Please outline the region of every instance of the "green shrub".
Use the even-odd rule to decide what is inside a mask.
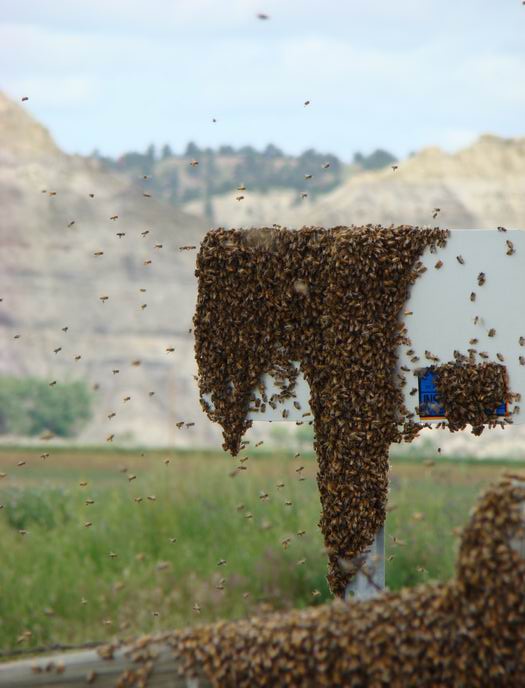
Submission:
[[[50,386],[47,381],[31,378],[0,377],[0,434],[12,434],[22,436],[34,436],[46,431],[52,431],[56,436],[71,437],[78,433],[91,416],[91,393],[85,382],[79,381]]]

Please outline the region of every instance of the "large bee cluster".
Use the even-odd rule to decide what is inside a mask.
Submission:
[[[141,666],[146,661],[149,671],[154,670],[154,661],[147,648],[152,642],[171,645],[183,675],[204,677],[205,685],[236,688],[250,688],[254,686],[367,686],[396,688],[445,686],[469,688],[517,688],[524,685],[525,667],[525,570],[524,483],[509,479],[488,490],[479,502],[462,536],[456,571],[456,579],[446,584],[423,586],[363,602],[337,600],[331,604],[299,611],[266,615],[236,622],[224,622],[176,632],[137,643],[129,653],[138,664],[138,671],[128,671],[119,686],[146,685]]]
[[[479,435],[487,424],[501,422],[495,414],[496,408],[510,396],[507,389],[506,371],[503,365],[485,362],[480,364],[457,362],[436,367],[436,386],[439,400],[445,408],[448,423],[448,427],[451,432],[464,429],[467,425],[471,425],[473,433]]]
[[[334,595],[342,596],[356,569],[351,562],[371,542],[384,521],[388,482],[388,453],[390,444],[413,433],[413,424],[408,421],[400,387],[394,376],[397,347],[408,340],[400,316],[410,286],[425,269],[419,259],[426,247],[444,246],[448,232],[438,229],[425,230],[407,226],[393,228],[367,227],[305,228],[294,232],[282,229],[211,230],[204,239],[197,259],[198,299],[194,321],[201,401],[210,418],[220,423],[224,432],[224,448],[236,454],[241,446],[242,435],[251,424],[247,417],[247,408],[264,409],[266,403],[275,403],[260,389],[260,398],[255,394],[264,373],[280,370],[281,379],[289,376],[282,393],[288,396],[293,392],[289,362],[297,360],[310,387],[322,511],[320,524],[329,558],[328,582]]]

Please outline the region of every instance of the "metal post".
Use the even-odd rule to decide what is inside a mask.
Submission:
[[[385,589],[385,552],[384,525],[377,533],[373,543],[367,552],[365,562],[350,584],[347,589],[346,598],[349,599],[352,597],[362,600],[370,599],[380,594]]]

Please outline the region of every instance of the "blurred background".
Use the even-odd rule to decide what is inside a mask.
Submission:
[[[0,639],[7,647],[68,637],[78,640],[245,612],[260,607],[306,604],[326,599],[325,560],[316,526],[318,510],[311,428],[276,424],[252,429],[247,439],[266,443],[251,455],[261,461],[246,480],[220,452],[220,431],[205,418],[198,403],[191,329],[196,292],[195,249],[209,227],[283,226],[396,223],[462,228],[525,227],[525,106],[523,37],[525,10],[520,0],[498,3],[487,0],[371,0],[367,1],[260,0],[121,0],[80,2],[21,0],[0,9],[0,509],[0,527],[8,556],[0,578],[4,601],[0,616]],[[452,575],[452,540],[477,492],[507,462],[525,460],[524,433],[512,428],[474,438],[465,433],[434,432],[392,452],[394,505],[388,528],[411,547],[390,552],[389,585],[396,587]],[[230,559],[235,573],[226,577],[235,592],[225,595],[217,559]],[[274,484],[283,477],[291,492],[281,497]],[[283,545],[290,532],[294,546]],[[307,538],[296,537],[305,525]]]

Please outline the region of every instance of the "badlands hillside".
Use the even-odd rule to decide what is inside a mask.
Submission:
[[[417,224],[421,225],[436,224],[450,228],[493,228],[500,225],[517,228],[525,226],[525,138],[507,139],[485,134],[469,147],[454,154],[447,154],[437,148],[429,148],[400,163],[396,171],[391,168],[357,176],[327,195],[300,218],[302,222],[334,224],[348,223]],[[435,208],[441,208],[437,219],[432,218]]]
[[[189,216],[165,202],[148,196],[147,182],[103,170],[95,161],[62,153],[46,130],[21,107],[0,93],[0,338],[0,375],[35,376],[57,382],[80,379],[97,386],[94,418],[78,439],[82,442],[105,442],[110,433],[115,435],[115,442],[127,440],[140,444],[207,443],[214,435],[198,406],[193,378],[193,340],[190,331],[195,293],[194,263],[196,251],[179,251],[181,245],[197,246],[207,228],[203,220]],[[197,421],[196,427],[176,429],[177,421]],[[117,413],[110,421],[108,413]]]
[[[404,223],[420,225],[438,225],[450,228],[493,228],[499,225],[525,228],[525,138],[507,139],[485,134],[469,147],[454,154],[449,154],[437,148],[426,148],[407,160],[398,162],[396,171],[389,166],[379,171],[355,173],[335,189],[312,202],[310,195],[302,199],[301,194],[287,190],[264,193],[246,191],[241,202],[236,201],[233,193],[212,197],[215,222],[226,226],[247,226],[276,223],[293,227],[306,224],[333,225],[379,223],[386,225]],[[184,207],[188,212],[199,213],[203,206],[197,202],[190,202]],[[436,208],[440,208],[437,218],[433,218]]]
[[[99,160],[63,154],[47,131],[19,105],[0,95],[0,375],[33,376],[58,383],[80,379],[96,387],[93,419],[76,440],[82,443],[103,443],[114,433],[114,442],[144,445],[218,445],[220,436],[201,411],[197,400],[191,326],[196,290],[194,272],[195,250],[179,251],[180,246],[197,246],[209,225],[197,214],[189,214],[158,196],[142,176],[110,170]],[[409,223],[461,227],[525,227],[525,139],[508,140],[485,135],[472,146],[451,156],[433,148],[398,163],[398,168],[356,174],[314,203],[288,189],[255,194],[248,191],[239,203],[233,194],[213,197],[218,224],[230,226],[370,223]],[[488,432],[482,443],[462,433],[440,439],[440,444],[462,452],[514,455],[523,444],[513,430],[503,436]],[[179,421],[196,422],[194,427],[177,429]],[[435,207],[441,208],[437,218],[432,218]]]

